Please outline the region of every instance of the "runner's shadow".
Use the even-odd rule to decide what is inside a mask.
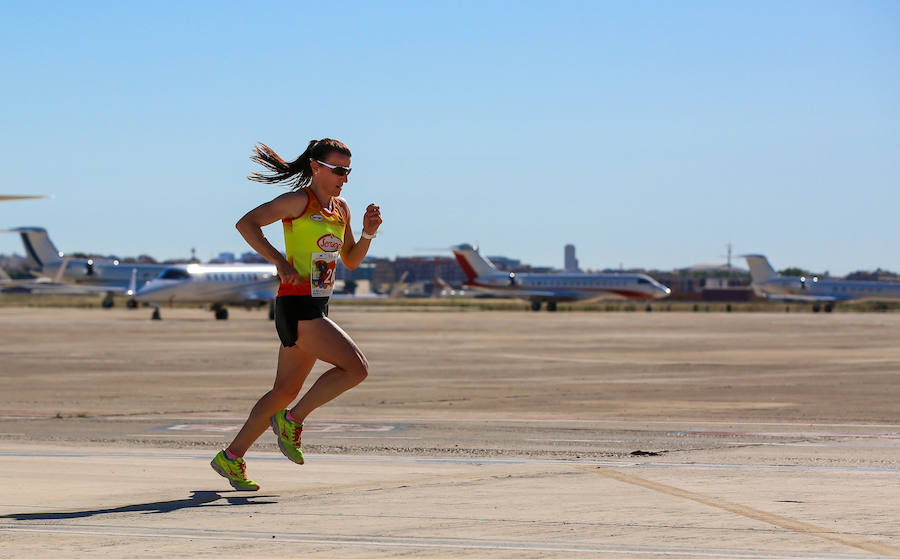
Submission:
[[[190,498],[130,505],[113,508],[66,512],[22,513],[4,515],[0,518],[20,520],[56,520],[91,517],[99,515],[130,512],[159,513],[166,513],[187,508],[210,506],[246,505],[274,504],[278,501],[270,500],[259,500],[257,499],[277,497],[277,495],[222,496],[222,492],[206,491],[192,491]]]

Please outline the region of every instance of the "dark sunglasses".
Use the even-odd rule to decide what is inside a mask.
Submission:
[[[330,169],[335,175],[342,176],[346,176],[350,174],[352,168],[348,167],[330,164],[319,160],[314,160],[318,163]]]

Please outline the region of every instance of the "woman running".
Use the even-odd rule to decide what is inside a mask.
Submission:
[[[275,304],[275,326],[281,341],[274,387],[258,400],[242,428],[228,447],[218,453],[211,463],[213,469],[228,480],[235,489],[258,490],[259,485],[246,477],[245,453],[270,425],[277,435],[280,449],[285,456],[297,464],[305,463],[301,447],[301,433],[304,420],[315,409],[363,381],[368,373],[368,362],[353,340],[328,317],[328,302],[334,286],[336,261],[339,255],[343,265],[352,270],[363,261],[382,221],[379,207],[371,203],[367,208],[363,220],[361,239],[357,242],[352,233],[349,205],[340,195],[350,173],[351,152],[343,142],[328,138],[312,141],[297,159],[289,163],[264,144],[257,145],[252,160],[271,171],[267,174],[253,172],[249,179],[266,183],[288,182],[293,190],[250,211],[237,222],[236,227],[248,244],[276,267],[281,282]],[[285,409],[296,398],[317,359],[334,365],[322,375],[293,407]],[[282,220],[285,239],[285,257],[262,234],[262,227]]]

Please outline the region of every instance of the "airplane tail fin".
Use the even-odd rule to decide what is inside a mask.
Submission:
[[[778,273],[770,264],[767,258],[763,255],[744,255],[751,273],[753,283],[762,283],[770,280],[779,277]]]
[[[452,250],[457,260],[467,277],[468,281],[471,281],[478,277],[498,272],[497,268],[493,264],[490,260],[480,254],[477,248],[467,244],[455,246]]]
[[[10,230],[20,234],[29,263],[33,266],[42,268],[49,263],[61,261],[62,257],[56,247],[50,239],[46,229],[38,227],[21,227]]]
[[[390,290],[389,295],[390,298],[396,298],[402,296],[402,290],[407,286],[406,279],[409,275],[409,271],[407,270],[401,273],[400,278],[396,280]]]

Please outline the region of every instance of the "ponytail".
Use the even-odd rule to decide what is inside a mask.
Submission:
[[[258,182],[273,184],[287,182],[292,190],[296,190],[307,187],[311,184],[312,176],[311,159],[324,160],[331,152],[338,152],[350,158],[351,154],[348,147],[340,141],[328,138],[318,140],[311,140],[305,151],[292,162],[286,162],[273,150],[265,144],[260,143],[254,147],[254,154],[249,158],[267,169],[269,173],[252,172],[248,179]]]

